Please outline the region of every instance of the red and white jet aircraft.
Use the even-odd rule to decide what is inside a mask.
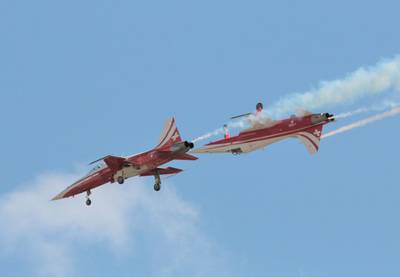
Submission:
[[[193,143],[186,141],[182,141],[181,137],[177,128],[174,118],[167,120],[159,144],[153,149],[143,153],[128,157],[107,156],[91,163],[92,164],[104,160],[104,164],[96,167],[87,175],[70,186],[51,200],[58,200],[86,192],[87,196],[86,204],[91,206],[91,201],[89,197],[92,189],[105,184],[109,182],[113,183],[116,181],[120,184],[124,183],[125,179],[136,176],[155,176],[155,181],[154,190],[159,191],[161,187],[161,180],[160,175],[174,174],[181,173],[181,169],[171,167],[163,168],[158,167],[173,160],[196,160],[198,158],[186,153],[194,147]]]
[[[333,115],[328,113],[318,114],[314,114],[308,113],[302,116],[293,116],[287,119],[277,121],[267,120],[261,116],[262,109],[262,105],[260,102],[257,106],[257,111],[255,115],[247,114],[235,117],[232,119],[244,116],[248,117],[253,127],[240,133],[239,135],[230,137],[230,134],[225,134],[225,139],[212,142],[198,149],[193,150],[192,153],[226,153],[239,154],[251,152],[269,145],[276,142],[289,138],[298,138],[306,147],[310,154],[314,154],[318,151],[323,127],[326,124],[334,120]]]

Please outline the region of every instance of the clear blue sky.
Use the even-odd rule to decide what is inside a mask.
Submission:
[[[123,245],[112,246],[115,240],[101,237],[108,223],[92,211],[99,229],[87,232],[90,221],[75,222],[73,215],[69,221],[53,225],[44,219],[21,231],[14,231],[20,220],[18,206],[25,206],[24,197],[10,197],[26,191],[45,195],[38,201],[32,200],[24,216],[37,218],[37,213],[51,214],[50,208],[58,212],[48,218],[64,218],[63,210],[87,210],[83,197],[58,203],[46,203],[44,209],[35,209],[57,193],[62,186],[37,179],[47,174],[80,175],[82,165],[106,154],[125,155],[146,150],[155,145],[166,117],[175,116],[182,135],[190,139],[222,125],[229,116],[252,110],[258,101],[263,101],[266,107],[289,93],[308,90],[320,81],[339,78],[361,66],[373,65],[379,60],[399,53],[398,1],[77,1],[4,1],[0,2],[0,86],[1,150],[0,229],[8,229],[0,237],[0,272],[2,276],[53,275],[59,271],[51,266],[59,259],[69,259],[68,269],[58,275],[95,276],[271,276],[277,277],[399,276],[400,241],[398,167],[399,118],[394,118],[323,141],[319,153],[312,158],[298,141],[282,142],[266,150],[243,156],[201,156],[199,161],[174,163],[188,171],[165,181],[164,189],[156,196],[151,190],[153,180],[149,178],[109,189],[118,196],[133,192],[143,193],[146,202],[139,211],[131,202],[118,211],[118,197],[107,203],[100,202],[89,209],[107,211],[108,206],[123,216],[120,222],[129,222]],[[190,238],[183,241],[161,233],[165,225],[174,230],[182,225],[181,231]],[[86,231],[69,231],[66,235],[59,226],[76,226]],[[94,191],[93,202],[107,194],[106,188]],[[152,206],[159,209],[150,215],[158,220],[150,221],[145,218]],[[39,258],[49,245],[55,249],[53,254]],[[180,211],[181,204],[196,215]],[[131,222],[131,209],[139,220]],[[178,208],[166,212],[173,202]],[[345,107],[329,110],[334,113],[342,111]],[[61,255],[58,250],[60,244],[65,248]],[[141,191],[131,191],[134,186],[141,187]],[[139,201],[139,197],[120,203]],[[162,200],[164,192],[168,197],[169,201]]]

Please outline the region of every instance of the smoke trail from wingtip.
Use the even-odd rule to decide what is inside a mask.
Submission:
[[[371,123],[382,120],[386,118],[395,116],[400,114],[400,107],[395,107],[388,111],[369,117],[359,121],[353,123],[342,127],[336,130],[330,132],[320,137],[323,139],[345,132],[349,131],[356,128],[362,127]]]
[[[301,110],[312,110],[319,109],[323,107],[330,107],[341,104],[349,103],[366,96],[373,95],[378,95],[390,91],[400,92],[400,55],[394,58],[380,62],[374,66],[366,68],[362,67],[349,74],[345,78],[332,81],[327,81],[321,82],[318,88],[307,91],[303,93],[296,93],[283,98],[265,111],[266,115],[272,117],[278,117]]]

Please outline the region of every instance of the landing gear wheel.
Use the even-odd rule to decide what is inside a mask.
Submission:
[[[119,176],[117,179],[117,181],[119,184],[123,184],[125,179],[124,178],[123,176]]]
[[[160,191],[161,187],[161,180],[160,175],[158,171],[157,170],[155,176],[154,174],[155,179],[155,183],[154,188],[155,191]]]
[[[89,189],[86,193],[86,205],[89,206],[90,206],[92,202],[91,201],[89,197],[90,197],[91,193],[91,192]]]

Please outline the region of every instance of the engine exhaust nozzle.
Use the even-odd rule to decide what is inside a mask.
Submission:
[[[185,147],[190,148],[188,149],[193,149],[194,147],[194,143],[186,141],[184,143]]]

